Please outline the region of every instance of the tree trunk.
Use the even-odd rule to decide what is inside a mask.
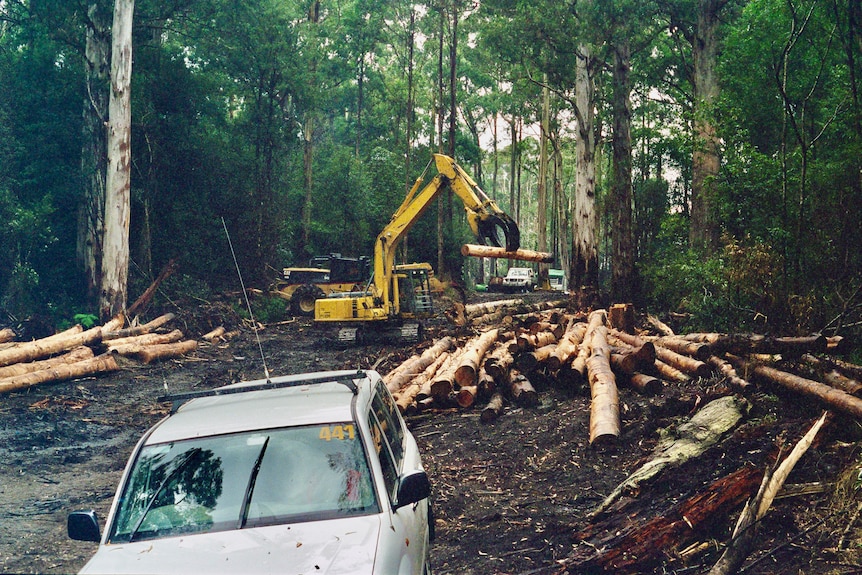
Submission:
[[[135,0],[115,0],[112,35],[111,90],[109,105],[108,128],[108,165],[106,181],[105,226],[104,232],[102,271],[99,311],[101,319],[105,320],[123,311],[126,307],[129,258],[131,151],[131,111],[132,29]]]
[[[182,342],[152,345],[146,346],[134,355],[142,361],[148,364],[159,360],[177,357],[193,351],[197,348],[197,342],[193,340],[180,341]]]
[[[689,242],[691,246],[712,253],[718,248],[720,229],[715,212],[714,199],[715,181],[719,172],[719,141],[713,118],[713,107],[718,99],[720,91],[717,72],[719,42],[718,33],[720,23],[719,14],[728,0],[698,0],[697,27],[692,47],[693,67],[694,107],[693,113],[694,145],[692,164],[692,186]]]
[[[110,65],[111,33],[109,25],[110,13],[103,1],[93,1],[87,10],[85,56],[85,90],[82,129],[82,172],[85,177],[84,196],[78,209],[78,220],[76,253],[79,264],[84,273],[87,299],[94,309],[99,305],[99,294],[101,285],[104,219],[106,204],[107,148],[108,92],[105,88],[110,76]]]
[[[718,356],[710,356],[707,361],[715,369],[724,377],[729,385],[736,391],[743,392],[750,388],[750,383],[744,379],[740,378],[731,364]]]
[[[184,336],[182,332],[177,329],[165,334],[147,334],[114,340],[106,342],[107,351],[111,352],[124,356],[133,356],[137,354],[147,347],[155,345],[174,343],[182,340]]]
[[[152,331],[161,327],[174,319],[175,314],[171,313],[166,313],[156,318],[145,324],[140,325],[115,331],[103,331],[102,338],[104,341],[135,336],[152,332]]]
[[[524,372],[529,372],[537,369],[540,365],[545,364],[552,355],[558,346],[555,342],[541,347],[531,351],[520,354],[516,362],[519,369]]]
[[[550,126],[550,93],[547,74],[545,72],[542,91],[542,107],[541,126],[539,168],[537,187],[537,245],[539,252],[546,252],[548,248],[547,235],[547,198],[548,166],[549,162],[548,145]],[[538,286],[545,290],[548,286],[548,265],[538,265]],[[553,254],[548,255],[553,259]]]
[[[636,295],[633,288],[636,284],[634,276],[635,251],[632,218],[632,177],[631,110],[630,47],[627,40],[621,40],[614,46],[613,87],[613,169],[610,206],[613,224],[612,231],[612,270],[611,293],[612,301],[623,302],[631,301]]]
[[[615,378],[610,366],[610,354],[606,339],[606,328],[603,324],[592,329],[586,337],[590,347],[590,354],[587,364],[591,394],[589,437],[591,446],[599,448],[609,447],[615,444],[621,432],[621,427],[619,409],[619,397]]]
[[[569,362],[578,351],[578,347],[583,340],[587,328],[587,324],[583,322],[576,322],[568,329],[559,342],[553,354],[547,360],[548,369],[556,373],[561,367]]]
[[[313,163],[315,118],[313,109],[309,109],[306,113],[303,129],[303,168],[304,198],[301,215],[302,221],[302,233],[299,251],[310,256],[310,237],[313,202]],[[313,28],[318,25],[320,16],[320,0],[312,0],[308,13],[308,21]],[[309,77],[312,90],[316,89],[317,63],[313,58],[309,65]]]
[[[488,423],[495,420],[503,413],[504,407],[504,402],[503,397],[499,392],[495,392],[490,399],[487,405],[482,409],[480,417],[481,422]]]
[[[576,99],[575,113],[577,120],[579,136],[576,142],[577,153],[573,218],[574,238],[573,236],[571,275],[569,285],[572,290],[584,289],[590,293],[598,291],[598,219],[595,198],[596,176],[596,140],[594,120],[595,100],[594,68],[595,62],[590,46],[580,45],[575,65]]]
[[[758,365],[733,355],[731,361],[737,369],[747,373],[751,373],[807,397],[814,398],[820,401],[828,408],[856,418],[862,418],[862,400],[846,392],[823,383],[798,376],[763,365]]]
[[[538,396],[536,391],[526,376],[516,369],[510,369],[508,376],[509,389],[512,399],[518,404],[527,407],[535,407],[538,403]]]
[[[509,350],[509,346],[515,341],[514,338],[500,345],[491,352],[485,360],[483,366],[486,372],[499,382],[504,380],[509,369],[514,362],[514,358]]]

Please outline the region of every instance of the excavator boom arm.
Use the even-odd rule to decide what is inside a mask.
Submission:
[[[397,245],[426,209],[447,185],[463,202],[469,225],[480,243],[501,247],[505,246],[507,251],[517,251],[520,247],[520,234],[517,224],[490,199],[475,181],[450,157],[435,153],[434,158],[438,173],[425,187],[419,190],[423,180],[420,176],[389,223],[377,237],[374,258],[374,281],[376,293],[388,315],[397,314],[399,305],[395,294],[395,253]],[[504,238],[502,243],[500,237],[501,232]]]

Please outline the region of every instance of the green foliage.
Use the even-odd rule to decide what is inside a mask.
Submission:
[[[653,255],[641,268],[644,292],[648,307],[652,309],[668,310],[691,315],[685,329],[694,329],[725,331],[732,325],[733,318],[728,317],[726,294],[727,290],[721,259],[704,259],[703,255],[687,249],[687,222],[678,214],[671,214],[664,219],[659,233],[655,240],[657,248]]]
[[[688,38],[697,19],[698,3],[612,0],[582,4],[541,0],[483,0],[477,9],[462,9],[459,18],[456,156],[477,178],[507,212],[518,216],[525,247],[537,244],[535,125],[545,73],[553,90],[551,128],[563,158],[561,179],[568,222],[554,233],[570,246],[575,217],[571,212],[576,121],[572,108],[575,62],[584,43],[594,46],[600,132],[596,203],[605,213],[609,134],[610,48],[622,38],[631,44],[633,174],[638,264],[649,306],[692,314],[689,328],[788,331],[844,328],[861,320],[852,302],[862,274],[862,179],[862,111],[857,97],[862,70],[855,13],[837,3],[806,2],[804,7],[779,0],[730,1],[721,12],[719,70],[722,94],[714,110],[722,163],[711,197],[727,248],[709,258],[688,251],[688,209],[692,175],[692,53]],[[441,34],[445,80],[451,32],[438,6],[367,0],[322,3],[319,22],[309,22],[306,4],[268,0],[167,3],[143,0],[136,6],[132,145],[131,294],[139,293],[166,262],[177,257],[182,271],[165,282],[155,298],[209,300],[215,290],[238,289],[235,266],[222,225],[223,217],[247,285],[264,285],[286,264],[302,263],[312,253],[370,255],[376,234],[385,226],[437,146],[434,111],[449,104],[437,100],[437,65]],[[81,170],[82,12],[75,3],[44,0],[2,4],[3,33],[0,37],[0,219],[0,304],[16,314],[68,318],[68,310],[82,309],[82,278],[74,258],[84,175]],[[407,260],[437,262],[437,206],[436,202],[409,232]],[[459,269],[459,245],[470,238],[457,199],[444,232],[443,258],[450,269]],[[303,150],[307,136],[313,149],[310,229],[302,222],[306,193]],[[602,270],[609,270],[610,219],[600,213]],[[509,125],[520,130],[517,175],[509,168]],[[411,13],[416,17],[416,39],[411,63],[407,42]],[[410,175],[406,163],[408,117],[413,119]],[[259,304],[264,317],[277,317],[279,301]],[[408,110],[407,69],[414,69],[413,108]],[[493,128],[500,148],[494,158],[487,140]],[[509,181],[521,185],[510,207]]]
[[[88,329],[94,327],[99,320],[98,316],[90,313],[79,313],[74,315],[72,319],[76,323],[80,324],[83,328]]]
[[[264,324],[287,320],[290,316],[289,307],[289,302],[282,297],[271,295],[265,295],[261,296],[257,296],[250,300],[252,311],[255,320]],[[247,306],[243,303],[234,303],[235,311],[244,319],[250,319]]]

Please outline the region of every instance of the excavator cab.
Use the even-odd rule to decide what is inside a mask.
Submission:
[[[434,313],[430,279],[432,271],[431,265],[427,263],[412,263],[396,265],[396,274],[401,316],[407,318],[424,318],[431,317]]]

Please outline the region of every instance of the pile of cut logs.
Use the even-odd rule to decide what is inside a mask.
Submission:
[[[841,339],[815,335],[807,337],[774,338],[750,334],[702,334],[674,335],[669,328],[651,317],[655,330],[664,335],[634,335],[634,311],[630,303],[584,314],[566,313],[563,301],[528,305],[519,299],[464,306],[461,322],[479,332],[464,342],[450,336],[440,338],[422,353],[412,356],[383,377],[403,414],[434,407],[472,407],[477,400],[483,402],[481,421],[492,421],[502,414],[506,403],[533,407],[539,401],[531,379],[537,372],[550,381],[569,388],[589,385],[591,399],[590,444],[594,446],[613,445],[620,435],[618,384],[645,394],[660,393],[666,382],[681,382],[718,375],[735,391],[745,391],[750,385],[748,378],[767,380],[820,401],[830,409],[862,419],[862,368],[825,355],[841,344]],[[795,357],[810,372],[802,375],[778,370],[770,365],[782,358]],[[810,379],[815,372],[820,380]]]
[[[161,329],[174,318],[174,314],[165,314],[147,323],[124,328],[125,320],[120,315],[101,326],[96,326],[86,330],[79,324],[67,330],[45,338],[24,342],[15,342],[15,332],[8,328],[0,330],[0,393],[24,389],[34,385],[88,376],[118,370],[117,355],[148,363],[189,353],[197,348],[197,341],[188,339],[177,329],[167,332]],[[221,335],[213,332],[202,337],[210,340]]]

